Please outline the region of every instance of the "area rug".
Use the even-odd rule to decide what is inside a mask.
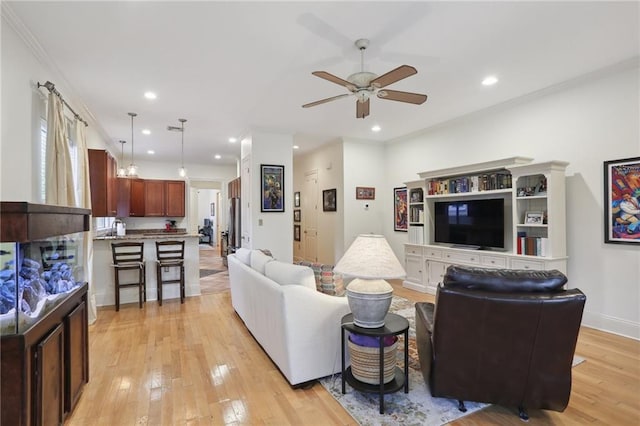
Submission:
[[[415,340],[415,313],[414,302],[394,295],[390,311],[408,319],[410,325],[409,336],[409,393],[405,394],[402,390],[384,396],[384,414],[379,414],[379,398],[378,394],[355,391],[347,382],[344,396],[341,391],[341,375],[337,374],[319,380],[322,385],[349,413],[361,426],[383,426],[400,425],[433,426],[446,424],[462,417],[478,411],[490,405],[476,402],[465,401],[467,412],[463,413],[458,410],[456,400],[432,397],[425,383],[420,370]],[[397,355],[399,368],[403,368],[404,362],[404,344],[402,340],[403,335],[399,338]],[[575,356],[573,366],[585,360]]]

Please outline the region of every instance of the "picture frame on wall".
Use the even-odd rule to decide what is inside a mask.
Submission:
[[[294,225],[294,241],[301,241],[301,226],[299,225]]]
[[[261,189],[262,193],[261,200],[261,212],[285,212],[285,200],[284,196],[285,192],[284,183],[284,165],[271,165],[261,164]]]
[[[300,207],[300,192],[294,192],[294,207]]]
[[[407,187],[398,187],[394,189],[394,231],[401,232],[408,232],[408,218],[407,195]]]
[[[373,187],[356,187],[356,199],[359,200],[374,200],[375,198],[375,188]]]
[[[640,244],[640,157],[604,161],[604,197],[605,243],[626,244]]]
[[[337,211],[337,191],[334,187],[334,189],[322,190],[323,200],[323,211],[328,212],[332,212]]]
[[[299,209],[295,209],[294,211],[293,218],[294,222],[301,222],[301,210]]]

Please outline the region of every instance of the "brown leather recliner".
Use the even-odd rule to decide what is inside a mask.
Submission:
[[[563,411],[568,404],[571,388],[571,367],[586,297],[579,289],[563,290],[567,278],[558,271],[501,270],[450,266],[437,291],[436,304],[416,302],[416,339],[422,373],[430,388],[432,396],[458,399],[460,411],[466,411],[463,400],[518,407],[520,418],[527,419],[526,409],[533,408]]]

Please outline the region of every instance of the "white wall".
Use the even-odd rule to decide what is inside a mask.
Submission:
[[[251,247],[258,249],[269,249],[278,260],[293,262],[293,249],[292,245],[293,237],[293,166],[292,155],[293,137],[288,134],[280,134],[261,131],[252,131],[250,149],[251,155],[251,188],[252,186],[250,205],[251,213],[250,217],[251,225]],[[261,164],[278,165],[284,165],[284,178],[285,212],[261,212],[261,179],[260,174]]]
[[[381,235],[384,231],[383,223],[391,217],[385,209],[386,205],[385,200],[392,198],[392,191],[387,191],[385,187],[385,153],[384,146],[379,143],[353,141],[345,138],[343,142],[344,170],[343,196],[344,212],[344,229],[343,250],[335,255],[337,261],[359,234],[372,233]],[[375,188],[375,200],[357,200],[355,192],[358,186]]]
[[[588,296],[583,323],[589,326],[640,339],[640,250],[638,246],[604,244],[603,161],[640,156],[639,69],[637,63],[579,79],[529,97],[448,123],[420,134],[388,144],[386,152],[388,186],[418,179],[417,172],[519,155],[531,157],[538,161],[557,159],[570,162],[567,171],[567,240],[569,286],[579,288]],[[391,219],[384,222],[385,232],[397,255],[401,257],[406,234],[393,233]],[[392,212],[390,200],[386,210]]]

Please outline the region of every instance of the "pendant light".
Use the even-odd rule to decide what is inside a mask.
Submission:
[[[184,123],[188,120],[181,118],[177,120],[180,121],[181,125],[181,167],[179,170],[179,176],[185,178],[187,175],[186,170],[184,166]]]
[[[128,168],[127,175],[128,177],[135,178],[137,177],[137,167],[134,162],[134,139],[133,120],[137,115],[136,113],[130,112],[128,114],[131,118],[131,141],[132,145],[131,154],[131,162]]]
[[[119,142],[121,145],[121,160],[120,165],[117,171],[117,177],[126,177],[127,172],[124,166],[124,144],[127,142],[124,140],[120,140]]]

